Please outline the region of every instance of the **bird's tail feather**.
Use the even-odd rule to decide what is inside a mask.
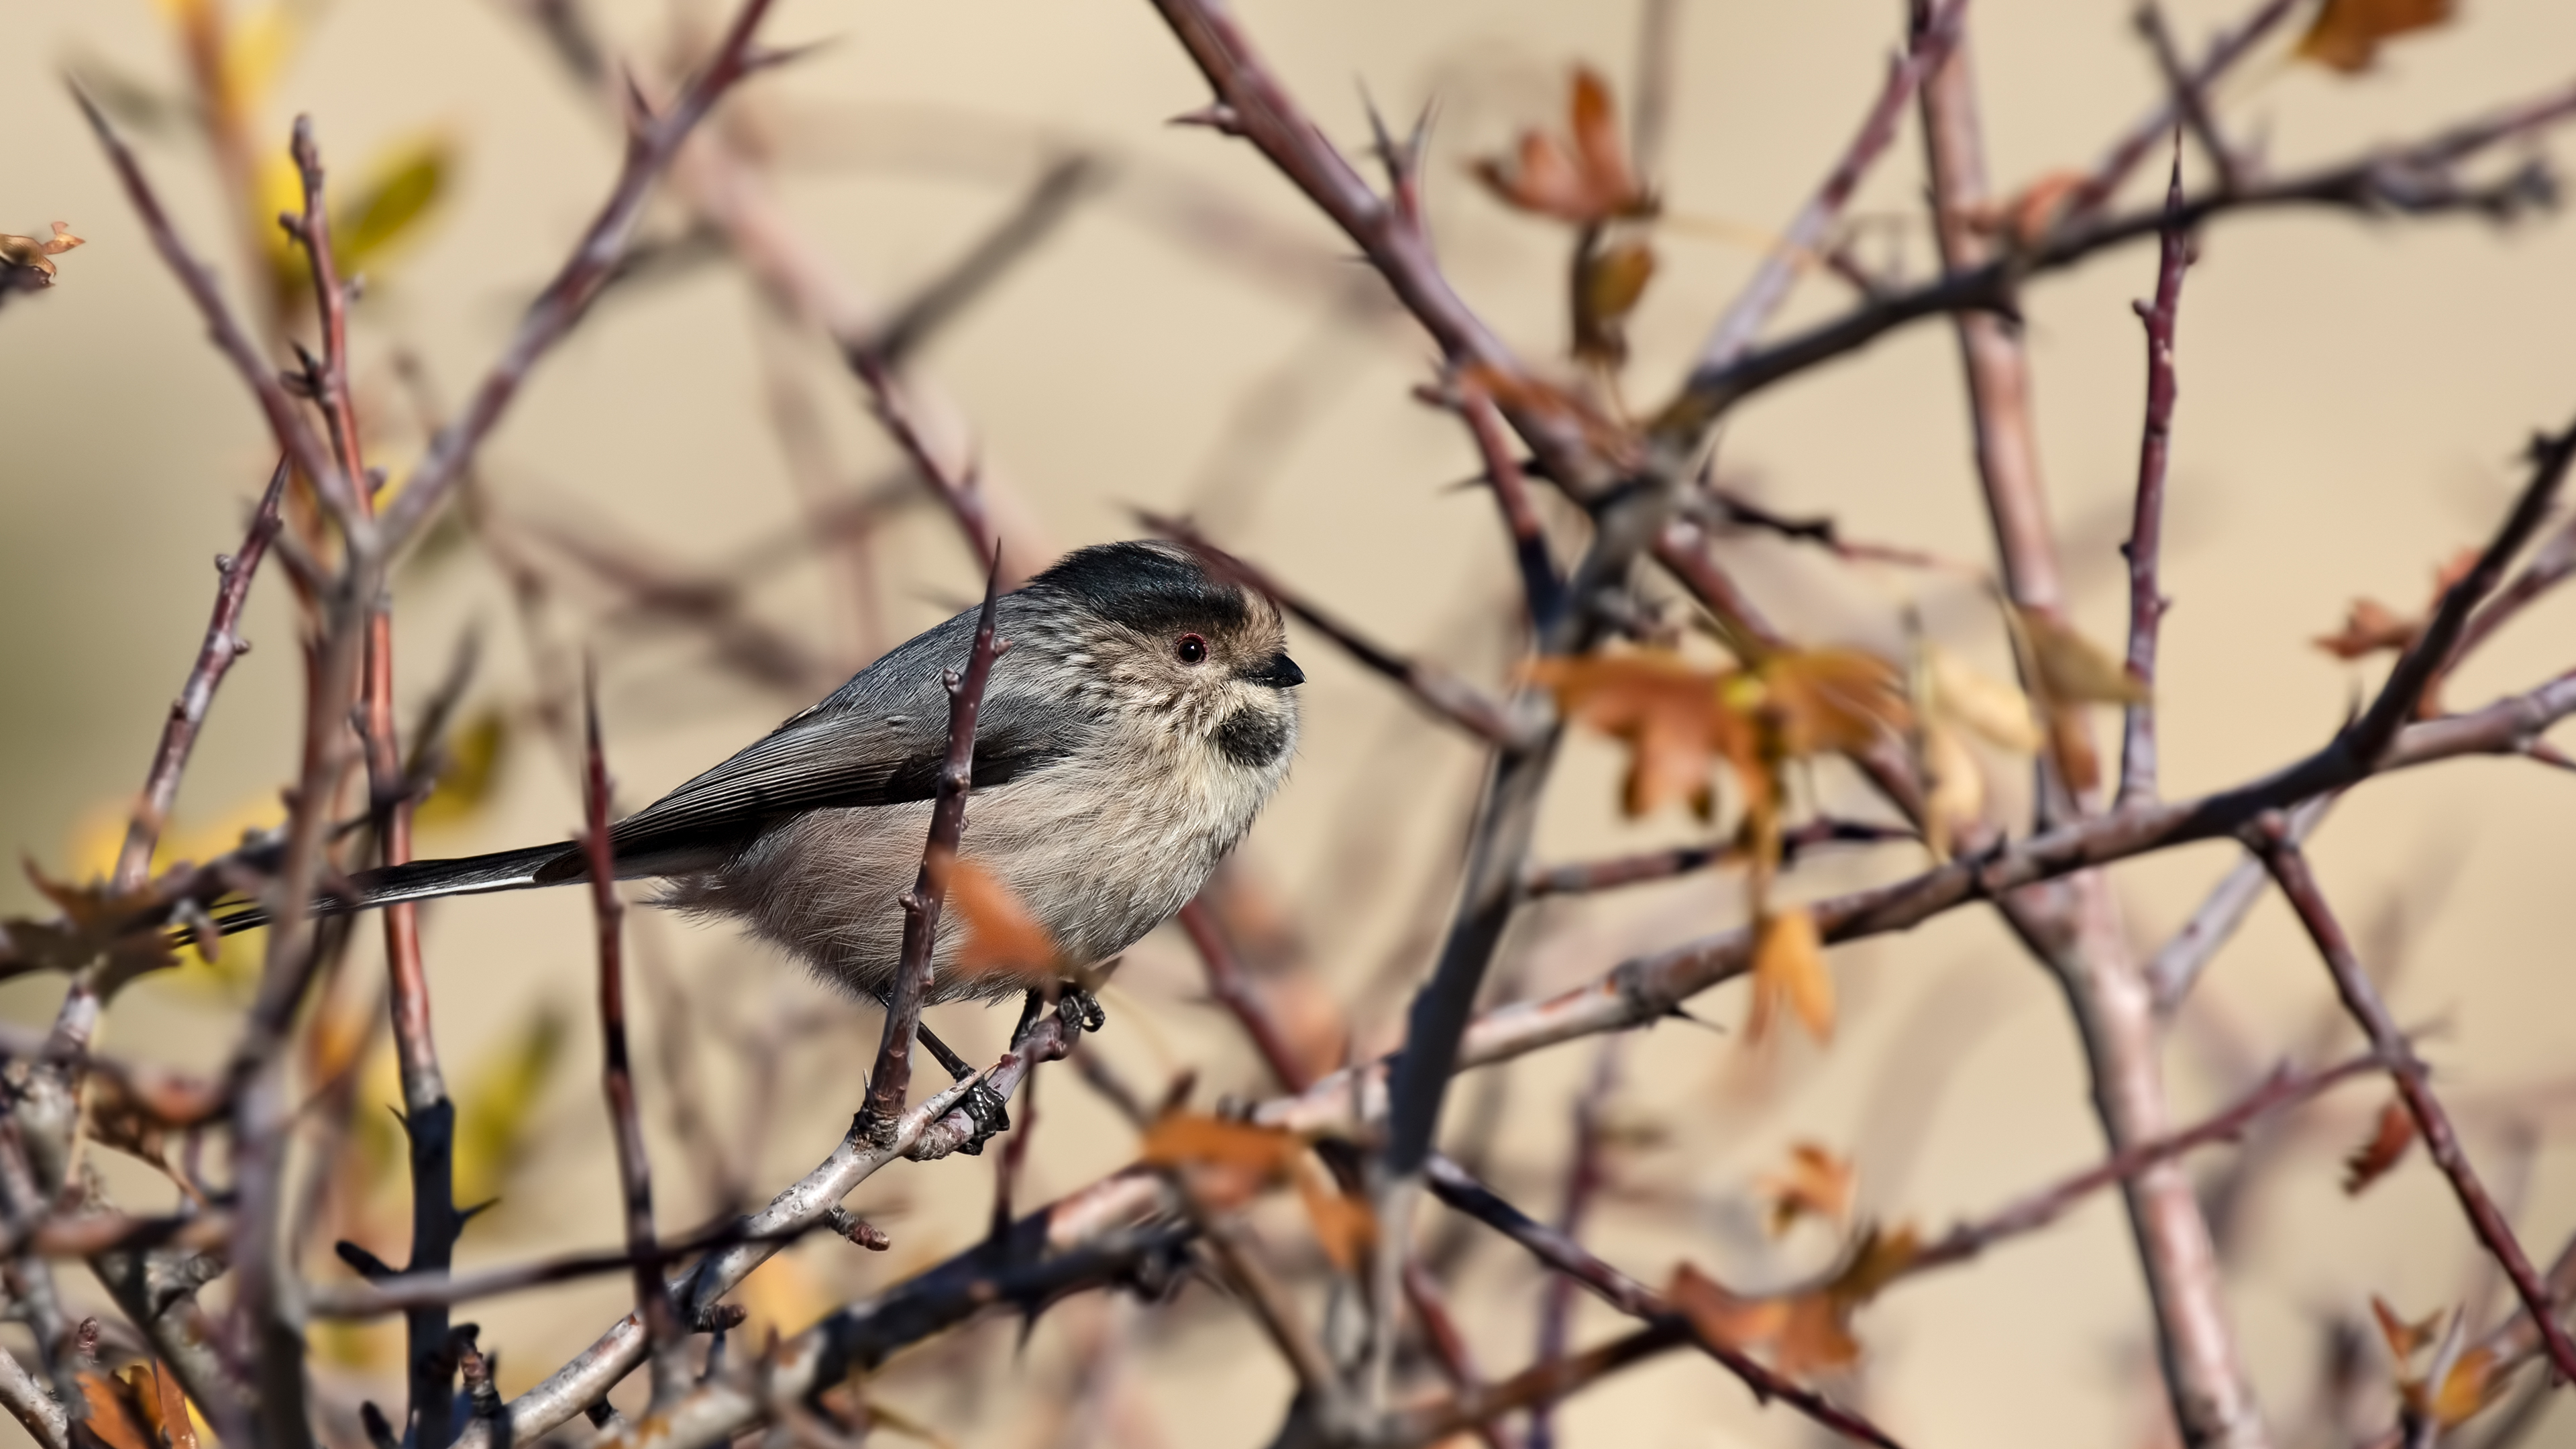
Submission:
[[[360,872],[350,877],[347,890],[318,896],[312,906],[315,915],[339,914],[447,896],[515,890],[587,880],[586,870],[540,881],[539,869],[581,847],[559,843],[457,859],[427,860]],[[263,907],[251,906],[217,916],[215,925],[226,935],[268,924],[269,916]]]

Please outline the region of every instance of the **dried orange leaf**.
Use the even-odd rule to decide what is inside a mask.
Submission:
[[[1269,1173],[1284,1168],[1302,1148],[1298,1139],[1285,1131],[1197,1113],[1173,1113],[1158,1120],[1145,1132],[1140,1156],[1147,1165],[1178,1166],[1202,1163],[1250,1168]]]
[[[51,224],[52,235],[46,239],[10,234],[0,234],[0,265],[32,270],[45,278],[43,285],[52,286],[58,270],[51,258],[83,244],[83,239],[70,233],[67,224],[58,221]]]
[[[2297,55],[2348,75],[2366,70],[2374,63],[2379,44],[2398,35],[2443,24],[2454,16],[2455,0],[2328,0],[2297,47]]]
[[[2090,180],[2085,174],[2068,169],[2046,173],[1993,211],[1974,219],[1984,231],[2006,231],[2017,246],[2029,247],[2055,227],[2070,199]]]
[[[2057,616],[2034,610],[2021,610],[2020,619],[2043,690],[2053,703],[2145,704],[2151,696],[2147,685],[2128,672],[2124,662],[2087,638]]]
[[[1783,1325],[1772,1347],[1773,1368],[1785,1377],[1803,1377],[1814,1369],[1843,1367],[1857,1360],[1861,1347],[1849,1331],[1848,1313],[1824,1291],[1804,1293],[1786,1301]]]
[[[1911,726],[1911,711],[1904,698],[1899,671],[1885,660],[1858,650],[1838,648],[1783,651],[1766,658],[1758,668],[1768,714],[1777,725],[1783,754],[1794,756],[1868,748],[1884,730],[1903,730]]]
[[[2336,634],[2316,637],[2312,642],[2319,648],[2344,660],[2356,659],[2378,651],[2400,652],[2412,646],[2422,627],[2421,619],[2405,617],[2370,598],[2354,598],[2342,627]]]
[[[1699,1338],[1713,1346],[1742,1351],[1766,1344],[1778,1338],[1787,1317],[1787,1305],[1783,1300],[1740,1297],[1686,1262],[1677,1265],[1665,1295],[1686,1314]]]
[[[2401,1160],[2416,1138],[2416,1122],[2402,1100],[2393,1099],[2384,1105],[2377,1119],[2372,1136],[2346,1158],[2343,1186],[2348,1195],[2358,1195],[2387,1173]]]
[[[1578,394],[1544,380],[1477,363],[1459,371],[1458,381],[1462,388],[1485,395],[1502,408],[1569,425],[1580,431],[1587,441],[1624,466],[1643,459],[1642,443],[1631,429],[1607,417]]]
[[[1343,1192],[1331,1174],[1309,1155],[1297,1176],[1297,1185],[1319,1246],[1338,1269],[1346,1273],[1355,1272],[1376,1240],[1378,1224],[1366,1200]]]
[[[1856,1174],[1853,1164],[1818,1143],[1803,1141],[1791,1145],[1788,1167],[1762,1180],[1761,1189],[1773,1200],[1768,1224],[1773,1235],[1782,1234],[1802,1216],[1813,1216],[1838,1225],[1846,1221],[1852,1203]]]
[[[954,858],[944,864],[946,907],[957,915],[966,933],[951,968],[964,977],[992,974],[1051,976],[1061,974],[1063,956],[1052,937],[1008,886],[972,859]]]
[[[1715,759],[1751,756],[1750,724],[1720,698],[1724,676],[1701,670],[1670,651],[1641,650],[1626,653],[1541,659],[1531,666],[1529,678],[1553,693],[1565,717],[1627,742],[1632,752],[1624,802],[1628,814],[1641,817],[1673,802],[1707,802]]]
[[[1536,131],[1524,132],[1509,163],[1488,157],[1475,163],[1475,173],[1508,205],[1579,225],[1595,225],[1615,217],[1642,214],[1649,205],[1630,167],[1606,82],[1588,68],[1576,69],[1569,98],[1569,137],[1563,138]]]
[[[158,1449],[158,1438],[143,1427],[142,1416],[134,1404],[131,1386],[97,1371],[82,1370],[76,1375],[88,1412],[83,1428],[110,1449]]]
[[[1844,1266],[1827,1289],[1845,1308],[1856,1308],[1872,1300],[1881,1289],[1902,1275],[1920,1254],[1920,1239],[1910,1224],[1885,1233],[1873,1226],[1865,1231]]]
[[[2482,1346],[2468,1349],[2459,1356],[2428,1407],[2437,1422],[2446,1429],[2463,1423],[2491,1402],[2500,1385],[2496,1372],[2499,1363],[2493,1350]]]
[[[1776,1010],[1783,1005],[1794,1011],[1811,1036],[1821,1043],[1830,1040],[1834,1022],[1834,991],[1813,912],[1802,908],[1767,916],[1759,927],[1753,962],[1753,997],[1747,1035],[1757,1041],[1766,1036]]]

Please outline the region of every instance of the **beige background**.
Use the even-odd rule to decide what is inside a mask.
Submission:
[[[1274,270],[1176,236],[1161,198],[1213,190],[1319,259],[1341,249],[1246,147],[1162,121],[1205,100],[1179,50],[1135,0],[964,0],[939,6],[797,0],[772,34],[836,43],[757,89],[755,122],[779,142],[791,210],[857,286],[890,297],[938,270],[1060,146],[1110,160],[1113,183],[923,359],[1057,546],[1127,534],[1127,504],[1181,507],[1382,637],[1499,678],[1508,564],[1456,425],[1406,399],[1431,351],[1402,321],[1335,308],[1332,263]],[[2366,678],[2306,646],[2360,592],[2413,608],[2440,557],[2483,536],[2514,485],[2519,442],[2576,408],[2576,230],[2274,215],[2210,236],[2184,302],[2163,714],[2170,791],[2233,783],[2322,740]],[[54,77],[87,56],[168,84],[176,52],[146,3],[0,4],[0,230],[65,219],[88,238],[53,291],[0,312],[0,816],[9,846],[58,871],[132,787],[201,627],[212,551],[230,546],[268,457],[259,422],[146,243]],[[1760,1238],[1749,1188],[1800,1135],[1858,1152],[1869,1211],[1938,1228],[2099,1153],[2069,1029],[2052,987],[1987,919],[1970,913],[1835,954],[1846,1019],[1829,1051],[1794,1042],[1757,1068],[1738,1042],[1670,1026],[1629,1047],[1621,1112],[1669,1133],[1628,1153],[1599,1241],[1621,1265],[1658,1282],[1681,1255],[1756,1285],[1815,1268],[1826,1237]],[[2560,1141],[2568,1069],[2571,781],[2526,763],[2475,761],[2375,784],[2343,808],[2316,848],[2323,876],[2375,952],[2404,954],[2394,998],[2471,1119],[2471,1141],[2543,1257],[2576,1225],[2576,1164]],[[367,300],[358,348],[378,408],[399,416],[385,358],[400,344],[460,395],[608,184],[615,137],[498,5],[330,5],[261,112],[267,138],[305,109],[343,168],[423,125],[450,129],[466,162],[452,203]],[[799,516],[760,381],[774,337],[739,278],[712,266],[612,302],[551,360],[484,453],[500,498],[689,560],[716,560]],[[1480,194],[1462,164],[1555,110],[1570,60],[1630,73],[1634,4],[1307,3],[1250,5],[1247,22],[1337,140],[1361,138],[1361,89],[1399,118],[1439,100],[1430,208],[1444,259],[1468,298],[1534,354],[1558,347],[1562,236]],[[2143,1384],[2142,1296],[2123,1224],[2107,1199],[1972,1268],[1902,1287],[1864,1317],[1870,1410],[1911,1445],[2147,1443],[2162,1409]],[[1476,758],[1311,638],[1308,740],[1295,779],[1248,846],[1367,1045],[1382,1045],[1445,899]],[[2306,1409],[2326,1319],[2361,1314],[2374,1291],[2412,1315],[2492,1291],[2446,1194],[2419,1158],[2357,1202],[2334,1179],[2377,1095],[2355,1087],[2320,1110],[2243,1228],[2232,1299],[2264,1401],[2286,1435]],[[1892,2],[1685,3],[1665,195],[1681,217],[1776,227],[1847,139],[1893,40]],[[1007,1324],[906,1363],[879,1392],[974,1445],[1046,1445],[1078,1349],[1124,1334],[1104,1443],[1264,1443],[1285,1382],[1239,1317],[1198,1292],[1164,1320],[1082,1303],[1052,1313],[1017,1357]],[[1949,334],[1923,326],[1757,401],[1729,425],[1724,463],[1783,509],[1834,513],[1853,534],[1983,557]],[[2411,134],[2565,80],[2576,10],[2485,0],[2353,81],[2263,58],[2229,90],[2230,115],[2284,166]],[[2151,254],[2132,247],[2028,297],[2045,466],[2089,630],[2117,634],[2116,554],[2135,454],[2141,347],[2126,302],[2151,287]],[[1986,0],[1975,22],[1995,171],[2008,185],[2090,159],[2153,95],[2121,3]],[[561,893],[450,907],[428,927],[442,1047],[459,1073],[547,1001],[586,1014],[587,915]],[[746,1022],[780,1010],[825,1024],[795,1056],[755,1182],[780,1183],[821,1156],[850,1111],[875,1029],[745,942],[660,922],[647,941]],[[601,634],[614,768],[643,799],[802,704],[708,669],[699,644]],[[611,1240],[616,1228],[587,1027],[579,1025],[536,1116],[541,1175],[464,1243],[477,1263]],[[2201,1044],[2229,1035],[2258,1061],[2310,1047],[2329,1003],[2321,969],[2271,902],[2214,971],[2170,1064],[2186,1109],[2226,1091]],[[268,579],[181,805],[183,829],[257,808],[290,767],[298,678],[284,592]],[[982,1229],[990,1169],[964,1161],[892,1171],[859,1195],[898,1240],[887,1258],[813,1243],[766,1301],[791,1320],[964,1245]],[[1805,635],[1895,647],[1899,605],[1998,669],[1994,624],[1961,589],[1899,574],[1846,575],[1755,541],[1733,553],[1772,611]],[[1202,1063],[1204,1092],[1260,1085],[1169,932],[1129,958],[1102,1050],[1137,1082]],[[1674,1357],[1569,1410],[1574,1444],[1788,1444],[1807,1435],[1698,1361]],[[1532,990],[1594,974],[1632,948],[1735,919],[1737,890],[1703,880],[1537,917],[1511,955]],[[464,626],[487,626],[483,700],[523,699],[528,668],[497,576],[463,556],[402,580],[403,691],[426,692]],[[1671,229],[1638,329],[1631,395],[1655,398],[1755,260],[1746,250]],[[1534,1211],[1547,1207],[1586,1046],[1511,1067],[1497,1174]],[[1552,793],[1541,851],[1558,859],[1688,836],[1687,821],[1617,822],[1614,754],[1586,741]],[[618,1309],[615,1282],[478,1308],[514,1390],[557,1363]],[[222,995],[193,972],[135,988],[108,1028],[120,1050],[206,1065],[230,1036]],[[423,846],[453,854],[562,836],[578,812],[570,776],[531,740],[482,815]],[[1132,1139],[1067,1073],[1050,1073],[1026,1203],[1070,1189],[1123,1158]],[[877,556],[898,631],[923,625],[973,587],[951,528],[922,511]],[[1526,1361],[1535,1275],[1479,1242],[1465,1319],[1489,1367]],[[2565,668],[2575,600],[2537,609],[2451,688],[2467,704]],[[2143,939],[2176,922],[2230,858],[2214,845],[2118,871]],[[200,146],[164,135],[145,154],[199,245],[233,261]],[[792,347],[852,480],[891,464],[844,379]],[[759,612],[821,648],[851,647],[812,566],[764,579]],[[1909,129],[1858,205],[1906,221],[1904,258],[1920,270],[1918,142]],[[662,1134],[663,1222],[676,1229],[715,1207]],[[1819,891],[1915,868],[1893,849],[1800,872]],[[616,5],[610,26],[647,64],[664,52],[663,7]],[[43,1019],[56,983],[0,988],[11,1014]],[[1303,413],[1266,433],[1245,423],[1286,392]],[[417,440],[391,423],[379,454],[399,467]],[[2192,37],[2232,6],[2176,5]],[[1732,989],[1700,1005],[1731,1027],[1743,1009]],[[995,1042],[1005,1023],[965,1014],[960,1035]],[[2563,1407],[2540,1437],[2576,1444]],[[1813,283],[1797,314],[1841,304]]]

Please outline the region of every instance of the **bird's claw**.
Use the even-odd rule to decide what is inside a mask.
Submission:
[[[1106,1013],[1097,998],[1090,992],[1077,986],[1067,985],[1062,988],[1058,1006],[1059,1015],[1069,1027],[1081,1032],[1096,1033],[1105,1027]]]
[[[966,1116],[974,1129],[967,1141],[955,1150],[968,1155],[979,1155],[986,1141],[1011,1127],[1005,1099],[986,1082],[977,1081],[956,1109]]]

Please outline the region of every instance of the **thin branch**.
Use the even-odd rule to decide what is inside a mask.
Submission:
[[[1485,466],[1485,478],[1492,489],[1510,535],[1533,632],[1548,633],[1565,608],[1565,584],[1550,555],[1545,529],[1531,500],[1527,482],[1500,411],[1489,398],[1478,391],[1460,399],[1460,410]]]
[[[1477,1390],[1462,1390],[1443,1401],[1407,1411],[1382,1442],[1392,1446],[1432,1446],[1519,1409],[1537,1410],[1629,1366],[1695,1341],[1687,1320],[1673,1314],[1575,1356],[1543,1360],[1507,1379]]]
[[[949,670],[944,678],[950,713],[946,757],[937,781],[932,818],[916,883],[902,901],[904,922],[899,971],[888,1005],[880,1046],[861,1115],[882,1143],[891,1136],[909,1095],[912,1050],[921,1011],[934,985],[933,960],[948,868],[956,856],[964,825],[978,715],[992,664],[1003,646],[994,633],[1002,558],[995,549],[976,631],[963,672]]]
[[[1695,369],[1653,424],[1658,433],[1677,440],[1696,439],[1721,415],[1756,392],[1858,349],[1911,322],[1959,312],[2010,312],[2019,282],[2071,268],[2100,251],[2164,231],[2167,220],[2161,206],[2067,226],[2031,249],[2014,251],[1968,269],[1951,271],[1920,286],[1865,300],[1842,315],[1752,351],[1724,368]],[[2187,198],[2178,221],[2188,230],[2218,217],[2258,211],[2320,207],[2366,215],[2430,216],[2465,212],[2503,221],[2544,205],[2552,189],[2546,163],[2532,159],[2495,184],[2469,185],[2453,174],[2458,164],[2507,140],[2533,135],[2576,114],[2576,85],[2569,85],[2497,114],[2407,147],[2373,151],[2358,158],[2228,193]]]
[[[2154,691],[2160,622],[2170,603],[2160,592],[2159,573],[2173,412],[2177,395],[2174,356],[2180,290],[2192,252],[2189,236],[2170,224],[2163,237],[2153,304],[2137,306],[2147,341],[2147,392],[2131,535],[2123,545],[2130,576],[2130,619],[2126,665],[2130,674],[2150,691],[2148,698],[2125,710],[2122,775],[2116,802],[2124,806],[2155,799],[2160,792]],[[2178,138],[2165,206],[2169,220],[2179,212],[2182,198],[2181,163]],[[2151,4],[2141,16],[2157,15]]]
[[[2469,1162],[2446,1113],[2430,1088],[2426,1068],[2381,998],[2324,895],[2300,848],[2289,842],[2286,822],[2274,814],[2255,823],[2252,840],[2329,968],[2346,1011],[2362,1029],[2393,1080],[2428,1151],[2450,1183],[2475,1234],[2501,1266],[2540,1334],[2547,1352],[2561,1379],[2576,1381],[2576,1343],[2556,1320],[2552,1297]]]
[[[854,368],[862,353],[883,370],[897,371],[923,341],[954,318],[1054,232],[1079,202],[1103,182],[1101,163],[1078,155],[1063,158],[1051,164],[1012,212],[941,275],[905,303],[867,339],[841,343]]]
[[[1449,1159],[1435,1154],[1427,1160],[1427,1184],[1444,1204],[1492,1228],[1525,1249],[1543,1265],[1572,1279],[1621,1312],[1653,1323],[1678,1321],[1674,1307],[1655,1292],[1592,1254],[1566,1236],[1528,1216]],[[1733,1347],[1702,1340],[1698,1346],[1744,1383],[1761,1402],[1777,1399],[1845,1437],[1894,1449],[1894,1441],[1862,1417],[1781,1376]]]
[[[611,825],[611,785],[600,734],[595,669],[584,670],[585,826],[583,841],[597,938],[599,1019],[603,1045],[602,1088],[611,1123],[621,1187],[622,1218],[633,1269],[638,1314],[645,1327],[652,1374],[652,1406],[656,1410],[668,1404],[686,1386],[685,1336],[662,1272],[649,1255],[658,1241],[652,1202],[651,1170],[637,1104],[627,1040],[622,930],[623,906],[617,892],[617,872]]]
[[[1704,869],[1740,863],[1748,857],[1743,845],[1731,842],[1723,845],[1689,846],[1555,866],[1533,866],[1523,873],[1520,889],[1526,897],[1593,892],[1672,878]],[[1785,866],[1803,852],[1830,844],[1870,844],[1915,841],[1920,837],[1909,828],[1820,816],[1783,831],[1780,842],[1781,865]]]
[[[1419,1322],[1425,1340],[1454,1391],[1470,1398],[1486,1389],[1487,1382],[1439,1284],[1419,1253],[1409,1256],[1404,1269],[1404,1286],[1407,1304]],[[1488,1449],[1510,1449],[1510,1442],[1489,1416],[1469,1428]]]
[[[1369,669],[1397,683],[1430,712],[1494,744],[1510,746],[1524,742],[1525,731],[1515,728],[1504,705],[1436,665],[1403,656],[1374,643],[1262,569],[1218,547],[1190,522],[1138,509],[1137,517],[1148,527],[1189,547],[1214,567],[1274,601],[1280,608],[1326,637]]]
[[[2238,1140],[2259,1120],[2304,1104],[2353,1076],[2386,1069],[2385,1060],[2370,1052],[2320,1069],[2294,1074],[2284,1063],[2253,1090],[2209,1118],[2173,1133],[2124,1148],[2099,1164],[2021,1197],[1996,1212],[1957,1225],[1925,1245],[1903,1268],[1906,1276],[1968,1261],[1999,1241],[2047,1227],[2092,1194],[2204,1145]]]
[[[2184,128],[2188,129],[2209,158],[2222,194],[2241,190],[2245,180],[2243,161],[2218,127],[2205,87],[2188,72],[2159,5],[2153,0],[2144,0],[2133,16],[2134,23],[2149,48]]]
[[[2413,644],[2398,659],[2368,710],[2340,742],[2357,760],[2374,761],[2391,745],[2404,723],[2416,716],[2421,701],[2462,640],[2477,606],[2502,580],[2507,568],[2549,516],[2559,488],[2576,457],[2576,421],[2556,438],[2543,434],[2534,439],[2527,454],[2533,475],[2510,514],[2469,572],[2450,586]]]
[[[1866,173],[1892,142],[1905,111],[1925,79],[1946,58],[1959,33],[1966,0],[1946,0],[1928,23],[1915,31],[1903,53],[1891,59],[1886,78],[1854,138],[1713,329],[1692,365],[1693,372],[1726,368],[1743,357],[1784,302],[1808,259],[1826,250],[1826,240]]]
[[[2444,669],[2445,674],[2456,668],[2459,661],[2536,600],[2576,572],[2576,517],[2571,517],[2537,550],[2522,572],[2497,592],[2469,622]]]
[[[1204,893],[1182,907],[1177,918],[1200,957],[1210,995],[1233,1014],[1280,1086],[1295,1094],[1311,1085],[1312,1075],[1242,965]]]
[[[0,1349],[0,1404],[43,1449],[73,1449],[72,1428],[68,1412],[28,1371],[14,1354]]]
[[[2186,96],[2208,96],[2219,80],[2286,18],[2303,7],[2305,0],[2263,0],[2244,21],[2214,37],[2199,66],[2185,74],[2180,85],[2169,84],[2165,95],[2120,138],[2068,198],[2064,214],[2070,219],[2082,217],[2108,199],[2158,143],[2170,135],[2177,121],[2178,103]]]
[[[463,412],[438,432],[382,522],[389,548],[399,550],[457,485],[478,446],[499,421],[539,361],[575,325],[613,273],[640,218],[656,177],[668,166],[695,127],[720,98],[761,63],[751,44],[772,0],[743,0],[709,61],[664,114],[631,120],[621,172],[607,199],[571,255],[530,308],[508,346],[472,394]]]
[[[2144,966],[2160,1014],[2170,1017],[2178,1009],[2207,965],[2232,937],[2268,887],[2269,874],[2259,856],[2248,851],[2230,870],[2189,918]],[[2340,796],[2331,791],[2296,804],[2289,812],[2289,839],[2303,845]]]
[[[250,643],[237,632],[252,582],[280,525],[280,505],[290,472],[287,460],[281,457],[238,551],[217,557],[218,591],[199,654],[165,722],[137,808],[130,824],[111,880],[120,893],[140,888],[149,879],[152,858],[198,735],[209,712],[215,693],[235,660],[249,651]]]
[[[1585,1218],[1606,1182],[1606,1112],[1618,1079],[1618,1060],[1622,1037],[1605,1036],[1597,1049],[1592,1078],[1577,1099],[1573,1114],[1573,1143],[1555,1230],[1568,1242],[1579,1242]],[[1537,1364],[1543,1368],[1562,1361],[1571,1338],[1574,1282],[1559,1273],[1548,1278],[1542,1289],[1536,1350]],[[1531,1404],[1525,1449],[1552,1449],[1555,1439],[1553,1394]]]

